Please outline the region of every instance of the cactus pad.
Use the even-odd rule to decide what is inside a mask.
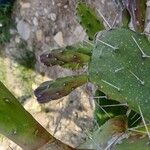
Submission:
[[[90,40],[93,40],[96,33],[99,31],[104,29],[104,25],[103,24],[97,16],[96,12],[85,3],[83,2],[79,2],[76,9],[76,14],[78,19],[80,23],[86,31],[88,35]]]
[[[148,119],[150,119],[150,113],[149,109],[150,103],[150,50],[150,44],[145,35],[136,33],[128,29],[121,28],[117,28],[109,31],[105,31],[97,36],[96,42],[96,46],[94,50],[89,68],[89,75],[90,81],[99,86],[100,90],[107,94],[110,99],[114,99],[121,102],[127,102],[130,108],[134,110],[139,112],[139,108],[141,108],[143,115]]]

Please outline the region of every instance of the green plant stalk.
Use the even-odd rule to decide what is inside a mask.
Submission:
[[[50,143],[58,141],[58,142],[63,148],[65,145],[65,150],[69,150],[73,149],[57,140],[51,135],[34,119],[22,106],[18,101],[12,94],[4,85],[1,81],[0,83],[0,129],[0,133],[7,137],[11,140],[17,144],[22,148],[26,150],[36,150],[44,145],[48,142]]]

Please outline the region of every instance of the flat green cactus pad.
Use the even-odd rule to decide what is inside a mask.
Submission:
[[[114,99],[118,101],[127,103],[131,109],[139,112],[140,108],[145,118],[150,119],[150,113],[149,109],[150,103],[150,44],[145,35],[139,34],[132,31],[128,29],[121,28],[117,28],[109,31],[105,31],[97,36],[95,49],[93,51],[91,62],[89,68],[89,75],[90,81],[97,85],[100,89],[102,91],[107,94],[110,99]]]
[[[95,35],[98,31],[103,30],[105,28],[102,21],[101,22],[97,15],[94,9],[93,9],[87,4],[83,2],[79,2],[76,9],[76,13],[77,19],[78,19],[80,23],[86,31],[88,36],[89,36],[89,39],[92,40],[94,39]]]

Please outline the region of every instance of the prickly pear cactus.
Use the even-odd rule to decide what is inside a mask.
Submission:
[[[103,24],[99,19],[97,16],[95,11],[85,3],[81,2],[79,2],[76,8],[76,14],[77,18],[79,21],[79,22],[85,29],[89,37],[89,40],[93,40],[95,36],[96,33],[101,30],[104,29],[104,25]]]
[[[148,119],[150,119],[150,113],[149,109],[150,101],[149,93],[150,85],[149,81],[150,79],[149,73],[150,69],[150,44],[145,35],[139,34],[128,29],[120,28],[116,28],[118,29],[113,29],[109,31],[105,31],[101,34],[97,36],[96,41],[95,50],[94,48],[93,53],[89,69],[89,75],[90,81],[99,86],[100,90],[107,94],[109,98],[114,99],[118,101],[126,103],[133,109],[139,112],[140,108],[144,116]]]
[[[112,28],[110,25],[110,30],[106,30],[99,33],[97,32],[104,29],[103,23],[99,19],[96,14],[86,3],[82,2],[78,3],[76,10],[77,18],[87,33],[90,41],[86,41],[90,46],[86,46],[87,50],[80,42],[81,48],[79,48],[76,44],[71,47],[66,47],[63,51],[55,50],[41,55],[41,62],[48,66],[59,65],[66,68],[74,69],[74,68],[78,69],[88,63],[89,70],[88,75],[61,78],[54,81],[49,81],[40,85],[40,87],[35,90],[35,94],[39,102],[42,103],[57,99],[67,95],[75,88],[89,81],[98,86],[98,90],[100,90],[103,95],[95,95],[98,99],[94,97],[95,101],[95,118],[99,128],[88,135],[89,139],[82,145],[78,148],[93,149],[115,149],[122,150],[127,148],[132,149],[136,147],[136,142],[138,142],[138,148],[142,149],[145,145],[145,149],[149,149],[148,137],[150,137],[149,132],[149,127],[146,122],[150,119],[150,113],[149,108],[150,102],[149,93],[150,85],[149,81],[150,79],[149,75],[150,67],[150,44],[145,35],[137,32],[143,32],[144,28],[145,6],[145,0],[142,3],[138,0],[131,1],[121,0],[115,2],[121,2],[125,11],[122,11],[122,16],[124,16],[123,26],[119,28]],[[128,26],[131,18],[135,32],[129,29]],[[143,122],[144,126],[144,130],[142,130],[137,126]],[[96,41],[93,40],[97,34]],[[124,142],[119,145],[120,142]],[[77,65],[78,67],[73,67]],[[101,17],[105,20],[105,18]]]

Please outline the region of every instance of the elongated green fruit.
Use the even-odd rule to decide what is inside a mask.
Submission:
[[[22,106],[18,101],[4,85],[0,82],[0,133],[4,135],[17,144],[22,148],[25,150],[37,150],[48,142],[50,143],[57,142],[63,147],[64,145],[65,149],[63,150],[73,150],[73,149],[57,140],[51,135],[34,119]]]
[[[35,95],[37,98],[38,102],[43,103],[48,102],[52,100],[56,100],[63,97],[67,95],[71,92],[76,88],[84,84],[88,81],[88,76],[86,75],[81,75],[77,76],[73,76],[56,79],[55,81],[47,81],[43,83],[34,91]]]
[[[74,69],[78,69],[82,67],[90,61],[90,56],[89,56],[91,52],[91,46],[89,47],[83,47],[76,45],[78,46],[68,46],[64,49],[65,48],[61,49],[57,49],[53,50],[50,52],[45,53],[40,56],[40,59],[43,64],[44,62],[44,65],[48,66],[52,66],[57,65],[67,68]]]

